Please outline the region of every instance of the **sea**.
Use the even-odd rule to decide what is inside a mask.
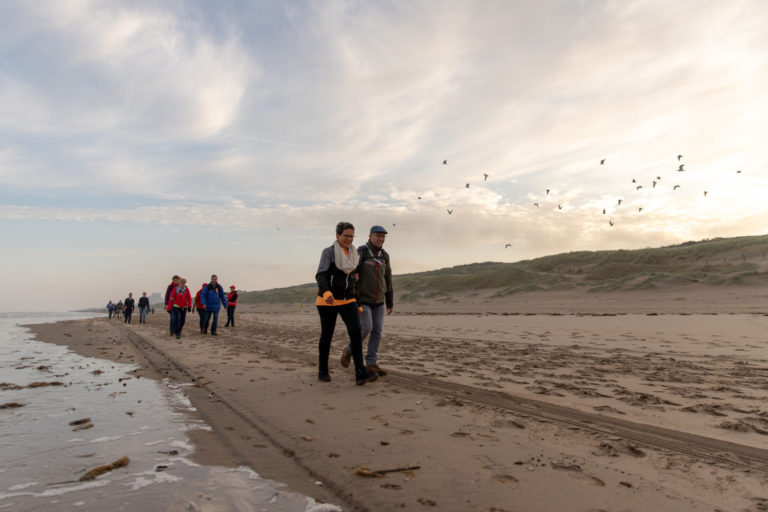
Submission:
[[[35,340],[24,325],[94,317],[85,313],[0,313],[0,511],[197,511],[336,512],[343,509],[288,490],[282,484],[260,477],[256,468],[242,467],[234,468],[198,465],[189,458],[195,449],[188,437],[190,430],[211,428],[195,416],[195,410],[184,394],[184,388],[172,382],[132,378],[128,373],[137,366],[100,359],[83,357],[65,347]],[[128,456],[128,465],[104,473],[92,480],[80,480],[92,469],[117,461]]]

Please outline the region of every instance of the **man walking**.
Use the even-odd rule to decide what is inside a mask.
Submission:
[[[124,323],[131,323],[131,318],[135,303],[135,301],[132,296],[132,293],[129,293],[129,296],[125,299],[124,304],[124,319],[125,317]]]
[[[225,327],[230,327],[230,321],[233,328],[235,325],[234,314],[236,306],[237,306],[238,294],[234,285],[230,286],[230,292],[227,296],[227,322]]]
[[[368,243],[358,248],[359,255],[358,302],[362,310],[360,320],[363,341],[370,334],[365,359],[366,368],[370,373],[375,373],[379,376],[385,376],[386,372],[377,365],[377,356],[381,338],[385,307],[387,315],[391,314],[393,310],[393,297],[392,274],[389,255],[383,248],[383,244],[386,238],[387,232],[382,226],[375,225],[370,230]],[[340,361],[343,367],[349,367],[351,359],[351,348],[348,344],[344,350]]]
[[[201,303],[204,307],[205,313],[204,330],[206,330],[212,317],[213,321],[210,325],[211,335],[216,336],[217,332],[218,317],[219,311],[222,305],[227,303],[227,299],[222,287],[217,281],[217,276],[212,274],[210,282],[201,293]]]
[[[145,291],[142,296],[138,301],[138,305],[140,317],[140,323],[146,323],[146,315],[149,308],[149,300]]]
[[[108,314],[108,318],[111,319],[115,309],[115,306],[111,300],[110,299],[106,307],[107,309]]]
[[[174,334],[174,321],[171,312],[168,308],[168,304],[170,299],[170,296],[173,290],[178,284],[180,278],[177,274],[172,277],[172,283],[168,285],[165,296],[165,308],[169,314],[169,327],[170,335],[173,336]]]

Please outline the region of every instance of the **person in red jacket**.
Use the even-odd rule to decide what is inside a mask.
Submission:
[[[181,278],[178,285],[171,292],[168,303],[168,309],[171,314],[173,330],[177,339],[180,339],[182,329],[184,325],[187,311],[190,311],[193,303],[191,295],[189,290],[186,286],[186,279]]]
[[[234,285],[230,286],[230,292],[227,296],[227,322],[225,327],[229,327],[231,322],[233,328],[235,324],[234,315],[235,309],[237,305],[238,294]]]
[[[194,303],[194,307],[198,314],[199,318],[199,322],[200,330],[201,334],[207,334],[207,326],[205,323],[205,307],[201,301],[201,294],[204,290],[208,283],[203,283],[200,290],[196,294]]]
[[[174,323],[173,318],[171,314],[171,310],[169,308],[169,301],[172,290],[177,287],[179,282],[180,276],[174,275],[172,278],[172,282],[168,285],[165,296],[165,306],[169,314],[169,325],[170,335],[174,335]]]

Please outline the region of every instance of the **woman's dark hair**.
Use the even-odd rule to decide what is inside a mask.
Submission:
[[[354,231],[355,227],[351,223],[344,221],[340,221],[336,226],[336,234],[340,235],[347,229],[351,229]]]

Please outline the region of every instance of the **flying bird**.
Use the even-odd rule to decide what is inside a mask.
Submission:
[[[632,181],[632,183],[636,183],[637,182],[635,178],[633,178]]]
[[[423,198],[420,196],[418,196],[417,199],[420,200]]]
[[[638,210],[638,212],[642,212],[643,208],[644,207],[639,207]]]
[[[609,225],[612,226],[614,225],[613,221],[609,221]]]
[[[512,244],[507,243],[505,246],[505,249],[511,247]]]
[[[560,205],[558,205],[558,209],[561,210],[562,210],[562,206]]]
[[[673,188],[673,190],[675,190],[681,187],[679,186],[681,185],[675,185]]]
[[[652,181],[652,188],[655,188],[657,184],[657,182],[656,181]]]
[[[709,192],[705,191],[703,192],[704,196],[705,197],[706,197],[708,193]]]
[[[742,171],[741,170],[737,170],[736,173],[742,173]]]
[[[453,213],[453,210],[452,209],[448,209],[446,210],[449,215]]]
[[[641,186],[643,185],[638,185],[636,188],[636,190],[638,190],[644,187]]]
[[[546,189],[546,194],[549,195],[550,191],[550,189]]]
[[[443,160],[443,165],[447,165],[447,160]]]
[[[466,183],[465,188],[470,188],[470,183]]]
[[[678,161],[680,161],[683,156],[682,154],[678,154],[677,157]]]
[[[538,202],[534,202],[536,203],[533,203],[535,207],[539,207],[539,203]]]
[[[657,181],[661,181],[662,178],[659,176],[656,177]]]
[[[603,209],[602,212],[604,214],[606,214],[606,209]]]
[[[394,227],[396,227],[396,224],[394,223],[391,225]]]
[[[683,172],[685,170],[684,167],[685,164],[680,164],[679,168],[676,170],[679,172]]]
[[[485,173],[483,175],[484,177],[484,181],[487,181],[487,179],[489,176],[489,174]]]
[[[624,199],[618,199],[618,205],[620,206],[623,200]]]
[[[606,160],[607,159],[601,159],[600,164],[603,165],[604,165],[604,164]]]

